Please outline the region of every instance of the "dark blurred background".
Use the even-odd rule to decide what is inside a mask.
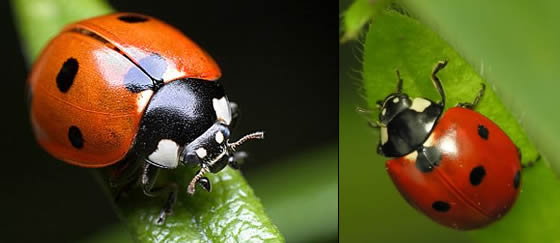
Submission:
[[[117,0],[108,2],[118,11],[137,12],[150,15],[165,21],[181,30],[213,56],[222,68],[223,76],[221,80],[230,99],[238,103],[242,111],[239,125],[233,133],[234,137],[256,130],[263,129],[268,133],[265,142],[244,144],[244,149],[251,153],[251,161],[241,169],[248,174],[255,173],[273,161],[328,144],[335,144],[338,140],[338,85],[337,81],[338,65],[338,7],[334,1],[285,1],[250,3],[239,1],[179,1]],[[4,91],[0,96],[2,133],[0,143],[2,152],[3,172],[0,180],[3,186],[0,207],[3,211],[0,230],[6,242],[34,242],[41,241],[72,242],[99,231],[101,227],[119,222],[109,202],[99,186],[87,169],[72,166],[53,159],[36,144],[30,126],[27,108],[24,101],[24,84],[29,68],[22,52],[9,1],[2,1],[1,16],[3,52],[2,59]]]

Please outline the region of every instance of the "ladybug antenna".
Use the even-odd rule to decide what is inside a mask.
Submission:
[[[400,75],[400,73],[398,69],[396,70],[397,80],[397,88],[396,93],[401,93],[402,89],[402,85],[403,81]]]
[[[228,143],[227,146],[231,151],[235,151],[237,146],[238,146],[245,142],[246,141],[256,139],[264,139],[264,132],[260,131],[258,132],[254,132],[246,135],[241,138],[237,141],[232,143]]]
[[[195,190],[196,183],[202,178],[205,173],[210,172],[209,168],[207,166],[203,165],[202,167],[193,178],[189,184],[187,188],[187,193],[191,195],[194,194]]]

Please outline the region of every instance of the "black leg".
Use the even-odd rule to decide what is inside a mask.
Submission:
[[[397,79],[397,86],[396,93],[401,93],[402,89],[403,80],[402,79],[400,75],[400,73],[397,69],[396,71]]]
[[[172,213],[172,209],[176,201],[178,189],[176,183],[169,183],[157,188],[153,187],[157,179],[158,174],[160,169],[146,162],[144,165],[143,172],[141,178],[141,184],[144,194],[151,197],[156,197],[167,194],[168,196],[166,201],[160,212],[159,216],[155,224],[164,224],[166,217]]]
[[[480,100],[483,96],[485,91],[485,84],[482,83],[481,85],[482,85],[481,89],[479,90],[478,94],[475,98],[472,103],[459,103],[458,106],[461,107],[469,109],[474,110],[476,106],[480,101]]]
[[[127,157],[113,166],[115,167],[111,168],[109,182],[110,187],[117,188],[131,183],[137,180],[139,172],[143,163],[138,163],[135,157]]]
[[[228,158],[228,162],[229,166],[235,169],[239,169],[240,167],[244,162],[244,161],[248,156],[249,155],[245,152],[243,151],[239,151],[237,152],[236,152],[231,156]]]
[[[211,184],[210,180],[206,177],[201,177],[197,182],[202,188],[209,192],[211,192]]]
[[[519,161],[520,161],[522,169],[524,169],[532,167],[536,164],[536,162],[540,160],[541,159],[541,155],[539,153],[537,157],[534,161],[529,161],[528,163],[524,164],[522,162],[522,153],[519,147],[516,146],[516,148],[518,152]]]
[[[441,98],[441,105],[445,107],[446,98],[445,95],[444,90],[442,86],[441,82],[437,76],[437,73],[447,65],[448,61],[446,60],[442,61],[439,61],[434,68],[432,72],[431,77],[433,83],[439,94]]]
[[[524,169],[529,168],[535,166],[533,165],[537,164],[535,163],[541,159],[540,153],[535,160],[531,161],[527,162],[529,163],[524,164],[522,163],[521,165],[523,170]]]
[[[197,173],[193,179],[192,179],[187,188],[187,193],[191,195],[193,195],[195,191],[195,188],[196,184],[197,184],[201,185],[204,189],[210,190],[211,186],[210,182],[207,177],[203,177],[204,174],[210,172],[210,169],[203,163],[200,170]]]
[[[373,121],[368,119],[368,125],[372,128],[378,128],[382,126],[378,121]],[[357,106],[356,111],[363,114],[369,115],[373,112],[372,111],[364,109],[365,108],[358,107]],[[380,102],[382,103],[382,101],[377,101]]]
[[[236,123],[237,123],[239,117],[240,109],[239,111],[239,106],[234,102],[229,101],[231,102],[229,102],[231,113],[232,111],[232,120],[229,127],[234,128]]]
[[[376,121],[372,121],[370,120],[369,119],[368,124],[371,128],[376,128],[374,129],[380,128],[385,126],[380,123],[381,122]]]

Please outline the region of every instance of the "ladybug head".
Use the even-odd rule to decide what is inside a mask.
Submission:
[[[389,94],[383,101],[379,100],[376,105],[379,110],[380,108],[379,119],[379,123],[385,126],[394,118],[400,113],[410,107],[412,102],[406,93],[402,93],[402,84],[403,82],[401,78],[398,69],[396,72],[398,80],[396,92]]]
[[[209,171],[214,173],[223,169],[228,163],[236,159],[234,156],[237,147],[248,140],[255,139],[264,139],[264,132],[256,132],[249,134],[234,142],[230,142],[229,138],[230,134],[228,126],[220,122],[217,122],[196,139],[183,148],[179,160],[186,165],[200,165],[203,167],[207,167]]]
[[[383,102],[378,102],[378,108],[380,109],[379,118],[379,123],[386,125],[401,112],[408,109],[412,104],[412,102],[408,95],[403,93],[394,93],[387,96]]]
[[[208,180],[202,177],[204,173],[210,172],[215,173],[220,171],[228,164],[233,167],[237,167],[238,160],[243,159],[247,155],[242,152],[236,152],[236,148],[247,140],[258,139],[264,139],[264,132],[256,132],[249,134],[234,142],[230,142],[230,132],[228,126],[220,121],[218,121],[196,139],[184,147],[179,158],[180,162],[188,166],[193,166],[200,165],[201,169],[192,180],[188,189],[189,193],[194,193],[194,184],[201,181],[201,179]]]

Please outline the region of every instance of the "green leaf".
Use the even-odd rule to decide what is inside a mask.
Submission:
[[[351,5],[342,15],[341,23],[342,30],[344,33],[340,40],[342,42],[347,42],[345,41],[356,39],[364,26],[380,11],[384,9],[388,6],[391,1],[387,0],[356,0]]]
[[[262,198],[263,204],[267,206],[265,211],[270,215],[274,222],[283,233],[288,242],[318,242],[336,239],[338,230],[338,143],[316,149],[313,149],[284,158],[252,173],[247,173],[246,177],[253,186],[256,193]]]
[[[560,151],[557,147],[560,134],[560,114],[556,112],[558,103],[557,92],[560,88],[558,80],[560,76],[560,45],[560,30],[558,26],[560,19],[560,2],[539,0],[531,1],[486,1],[482,0],[466,1],[451,1],[439,0],[413,1],[403,0],[408,8],[426,24],[455,47],[457,51],[473,65],[481,75],[494,85],[502,100],[524,127],[544,158],[548,159],[557,176],[560,176]]]
[[[212,182],[212,192],[207,192],[198,188],[194,196],[187,196],[186,187],[180,189],[177,202],[172,215],[168,217],[164,225],[155,224],[166,197],[156,198],[147,197],[139,190],[134,190],[117,203],[120,213],[139,242],[245,242],[249,241],[266,242],[283,242],[282,237],[265,213],[262,205],[239,171],[227,168],[216,174],[206,175]],[[187,168],[181,167],[159,176],[169,177],[159,181],[173,181],[180,185],[187,185],[195,174]],[[107,181],[105,177],[101,180]]]
[[[219,173],[207,176],[213,183],[213,191],[209,193],[199,189],[194,196],[188,196],[186,192],[186,186],[194,174],[191,170],[182,167],[177,169],[164,171],[158,183],[168,180],[176,182],[180,187],[177,203],[174,208],[174,214],[167,218],[166,224],[162,226],[156,225],[155,221],[164,203],[164,198],[151,198],[146,196],[138,189],[131,190],[115,207],[117,211],[138,242],[160,242],[164,240],[168,242],[245,242],[249,241],[258,242],[284,242],[283,237],[265,213],[262,205],[239,171],[232,170],[228,168]],[[98,0],[68,1],[62,0],[11,0],[24,46],[31,61],[35,58],[47,42],[51,38],[65,25],[74,21],[108,13],[113,11],[104,1]],[[98,178],[108,191],[106,184],[108,180],[104,173],[98,173]],[[116,195],[110,195],[111,200]]]
[[[462,102],[473,100],[484,81],[462,57],[437,35],[414,19],[392,11],[388,11],[379,15],[370,27],[364,47],[364,58],[363,83],[369,107],[375,107],[376,100],[381,100],[396,89],[396,78],[395,69],[399,70],[404,81],[403,90],[413,97],[421,96],[438,100],[439,98],[430,80],[430,74],[436,62],[440,60],[449,60],[449,65],[440,72],[439,76],[446,91],[448,108]],[[523,180],[522,191],[516,204],[504,218],[484,229],[472,231],[471,236],[481,241],[494,242],[550,242],[557,237],[551,233],[560,215],[560,188],[556,179],[544,160],[541,160],[533,167],[523,171]],[[499,100],[491,85],[487,85],[486,93],[476,110],[497,123],[510,137],[523,153],[523,161],[527,162],[536,158],[538,154],[536,149],[529,141],[525,133],[514,118]],[[373,120],[377,117],[377,111],[369,118]]]

